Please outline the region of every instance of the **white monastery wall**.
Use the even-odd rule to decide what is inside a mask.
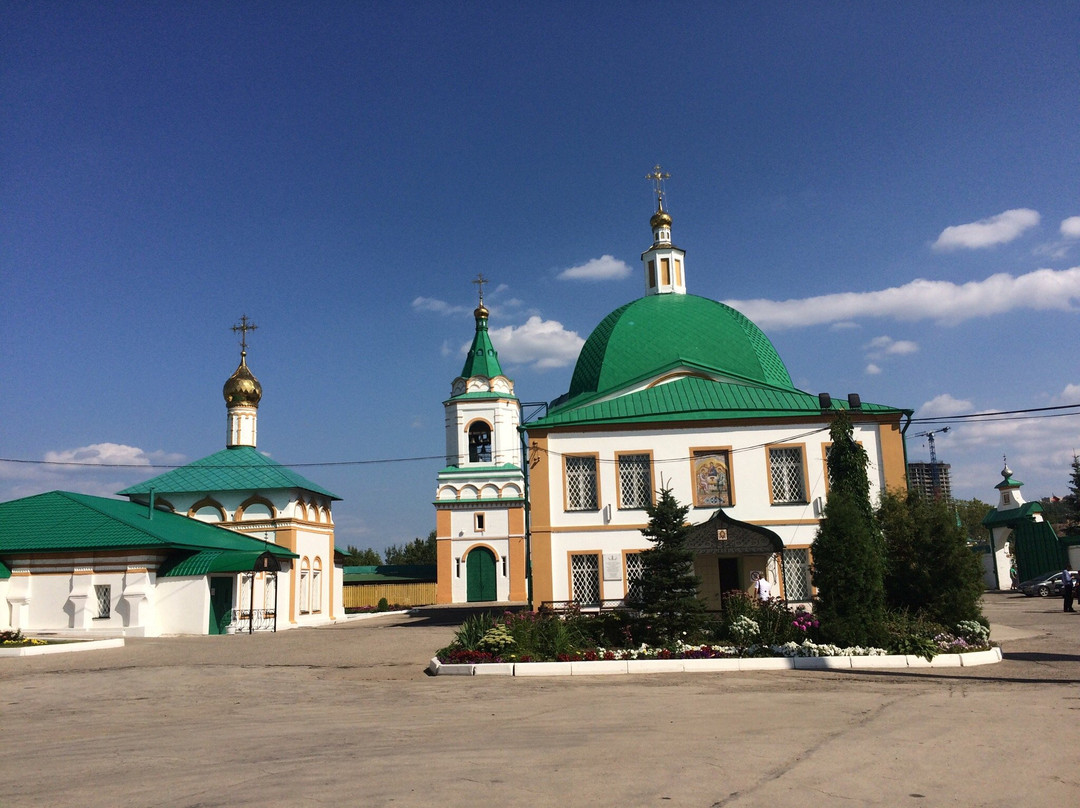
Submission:
[[[772,524],[777,521],[801,522],[818,518],[827,495],[826,484],[825,448],[829,444],[827,427],[812,423],[772,427],[738,427],[726,430],[685,428],[658,432],[629,430],[618,432],[549,433],[548,450],[553,454],[548,466],[553,528],[634,526],[638,529],[648,521],[644,509],[619,509],[616,454],[648,453],[652,458],[652,479],[654,490],[666,484],[680,503],[690,505],[689,521],[700,524],[715,512],[715,506],[694,507],[691,456],[696,449],[729,449],[729,471],[733,505],[723,508],[730,517],[749,522],[767,521],[786,543],[808,544],[814,536],[795,525]],[[806,502],[772,504],[769,486],[769,454],[766,444],[802,447],[805,482]],[[567,511],[565,504],[564,455],[597,455],[600,510]],[[856,426],[855,437],[869,454],[871,494],[875,499],[882,486],[881,448],[876,424]]]

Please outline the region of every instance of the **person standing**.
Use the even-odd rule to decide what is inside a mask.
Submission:
[[[1064,599],[1063,608],[1063,612],[1073,612],[1077,611],[1073,607],[1073,595],[1075,582],[1069,569],[1067,567],[1063,570],[1062,577],[1062,590]]]
[[[754,585],[754,590],[759,601],[766,601],[770,599],[771,595],[771,586],[764,574],[760,574]]]

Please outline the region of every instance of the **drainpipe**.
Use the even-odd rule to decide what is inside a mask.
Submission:
[[[151,487],[149,492],[148,509],[148,520],[152,520],[155,507],[155,488]]]
[[[533,585],[531,555],[531,510],[530,487],[530,473],[527,443],[527,433],[523,426],[518,427],[521,452],[521,457],[524,485],[524,522],[525,538],[527,598],[530,610],[534,612],[533,597]]]
[[[910,491],[910,480],[908,480],[907,465],[908,467],[908,458],[906,440],[906,432],[910,426],[913,415],[913,411],[909,411],[905,412],[907,420],[901,430],[904,459],[905,480],[907,483],[906,489]]]

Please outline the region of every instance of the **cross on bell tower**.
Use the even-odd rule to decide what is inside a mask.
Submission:
[[[248,320],[246,314],[242,315],[240,323],[233,325],[230,329],[235,333],[239,332],[241,335],[242,358],[246,356],[246,346],[247,348],[246,338],[247,332],[256,330],[258,326]]]
[[[684,273],[685,252],[672,243],[671,233],[672,217],[665,209],[665,181],[671,177],[670,173],[665,172],[658,163],[645,177],[654,184],[657,201],[657,208],[650,221],[653,238],[653,245],[642,254],[643,267],[645,271],[646,295],[669,294],[686,294],[686,286]]]

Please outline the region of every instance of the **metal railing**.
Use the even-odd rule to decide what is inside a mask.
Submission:
[[[596,602],[584,603],[576,600],[556,601],[543,601],[540,606],[540,611],[548,611],[560,614],[619,611],[632,611],[632,608],[627,605],[623,599],[605,600]]]
[[[276,611],[272,609],[233,609],[230,626],[237,633],[249,633],[255,631],[276,631]]]

